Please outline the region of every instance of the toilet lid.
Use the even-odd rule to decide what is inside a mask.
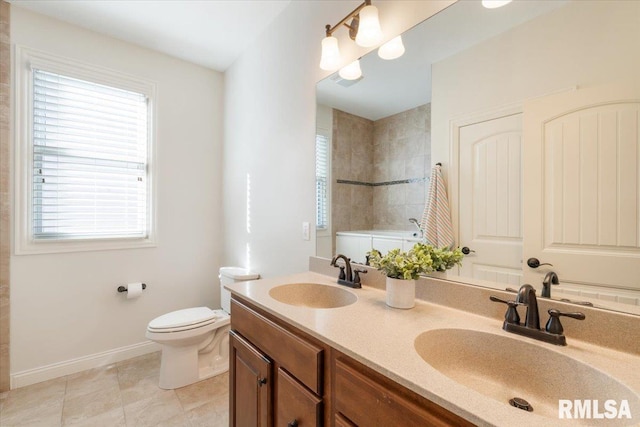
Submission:
[[[158,317],[152,320],[148,325],[150,329],[158,330],[159,329],[169,329],[195,325],[201,323],[211,321],[217,317],[215,312],[207,307],[195,307],[171,312]]]
[[[259,274],[253,271],[244,268],[238,267],[221,267],[219,271],[220,275],[238,281],[245,281],[258,279],[260,276]]]

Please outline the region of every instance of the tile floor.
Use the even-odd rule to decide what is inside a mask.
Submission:
[[[228,427],[228,373],[175,390],[163,390],[158,387],[158,375],[160,363],[160,352],[151,354],[14,390],[0,395],[0,427],[27,426],[47,427],[51,426],[130,427],[164,426],[193,427]]]

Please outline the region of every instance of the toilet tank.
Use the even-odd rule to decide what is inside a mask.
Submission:
[[[259,274],[251,270],[239,267],[222,267],[219,271],[220,286],[221,294],[221,304],[222,308],[226,313],[230,313],[230,292],[223,287],[225,285],[237,282],[259,279]]]

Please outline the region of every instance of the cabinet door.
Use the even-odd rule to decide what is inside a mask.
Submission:
[[[232,331],[230,335],[230,427],[270,427],[272,416],[271,411],[272,391],[272,364],[270,360],[243,338]]]
[[[278,373],[276,399],[277,404],[276,419],[276,426],[301,427],[321,426],[322,422],[322,400],[313,393],[308,390],[281,368],[279,368]]]

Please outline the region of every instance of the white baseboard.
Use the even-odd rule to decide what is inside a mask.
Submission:
[[[11,374],[11,389],[18,388],[83,371],[89,369],[107,365],[160,350],[160,345],[150,341],[139,343],[106,351],[33,369],[23,371]]]

